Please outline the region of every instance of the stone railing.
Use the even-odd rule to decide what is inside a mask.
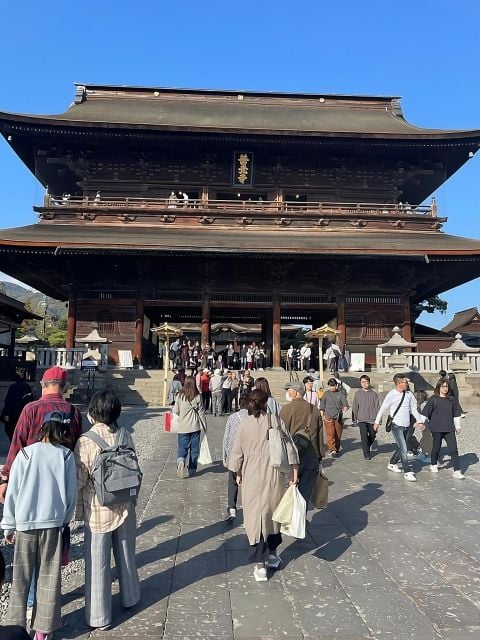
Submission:
[[[438,373],[440,369],[449,370],[453,358],[453,353],[441,353],[437,352],[425,353],[404,352],[403,354],[407,359],[409,369],[413,371],[431,372]],[[480,374],[480,353],[465,354],[465,360],[470,363],[470,372]],[[388,370],[389,367],[386,361],[392,354],[385,352],[377,348],[376,358],[377,362],[377,369]]]
[[[54,366],[59,366],[68,369],[80,368],[82,361],[82,357],[85,352],[85,348],[74,348],[70,349],[62,348],[49,348],[41,347],[36,350],[37,362],[37,368],[48,368]]]

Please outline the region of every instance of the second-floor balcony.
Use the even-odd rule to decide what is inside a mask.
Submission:
[[[79,221],[103,223],[114,222],[144,224],[197,224],[210,225],[221,224],[297,226],[302,227],[315,226],[320,227],[351,226],[359,228],[365,227],[422,228],[438,229],[447,219],[438,217],[436,204],[413,206],[407,204],[351,203],[289,200],[237,199],[180,198],[171,196],[167,198],[103,197],[98,194],[95,198],[66,196],[56,197],[46,194],[43,206],[34,208],[42,221],[75,222]]]

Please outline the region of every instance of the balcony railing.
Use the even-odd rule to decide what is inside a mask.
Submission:
[[[387,219],[399,222],[410,219],[434,218],[443,223],[444,219],[437,218],[437,203],[413,207],[407,204],[351,203],[311,201],[307,202],[297,201],[239,200],[195,199],[181,200],[169,198],[158,199],[121,197],[108,198],[98,197],[93,198],[64,196],[60,198],[46,194],[43,207],[34,207],[43,219],[50,219],[72,215],[85,220],[92,220],[97,217],[114,216],[126,222],[133,221],[139,217],[163,217],[164,222],[173,221],[177,218],[201,217],[200,221],[207,224],[219,217],[233,217],[241,215],[260,217],[265,219],[276,218],[278,224],[288,225],[291,219],[313,219],[319,222],[333,218],[354,219],[359,221],[373,219]]]

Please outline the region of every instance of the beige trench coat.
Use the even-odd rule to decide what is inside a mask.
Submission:
[[[250,416],[241,422],[238,427],[233,447],[229,458],[228,469],[242,475],[242,498],[245,529],[250,545],[258,543],[262,534],[265,541],[268,535],[280,532],[280,525],[272,521],[272,514],[284,494],[286,479],[284,475],[270,465],[269,450],[269,442],[267,438],[267,432],[269,427],[267,415],[263,415],[258,418]],[[298,455],[294,445],[287,441],[289,464],[298,464]]]

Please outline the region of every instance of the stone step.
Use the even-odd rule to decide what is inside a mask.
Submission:
[[[109,387],[119,395],[123,405],[128,406],[163,406],[163,396],[164,370],[109,370],[105,372],[97,372],[95,379],[95,390]],[[285,403],[285,385],[290,379],[290,373],[282,369],[270,369],[263,371],[252,371],[254,378],[263,377],[267,378],[273,396],[281,403]],[[412,381],[415,390],[424,389],[431,393],[438,379],[438,375],[434,373],[409,372],[408,376]],[[381,395],[393,388],[392,372],[374,371],[368,373],[372,385]],[[363,372],[345,372],[338,375],[351,389],[348,397],[350,404],[354,394],[360,386],[359,379]],[[85,402],[87,378],[81,374],[76,379],[77,388],[72,397],[73,402]],[[467,406],[480,404],[480,395],[472,396],[461,400]],[[468,377],[469,382],[473,382],[477,390],[477,395],[480,390],[480,376]],[[293,372],[293,378],[302,381],[307,372]],[[324,386],[330,376],[330,372],[324,372]],[[173,377],[173,373],[168,371],[168,384]]]

